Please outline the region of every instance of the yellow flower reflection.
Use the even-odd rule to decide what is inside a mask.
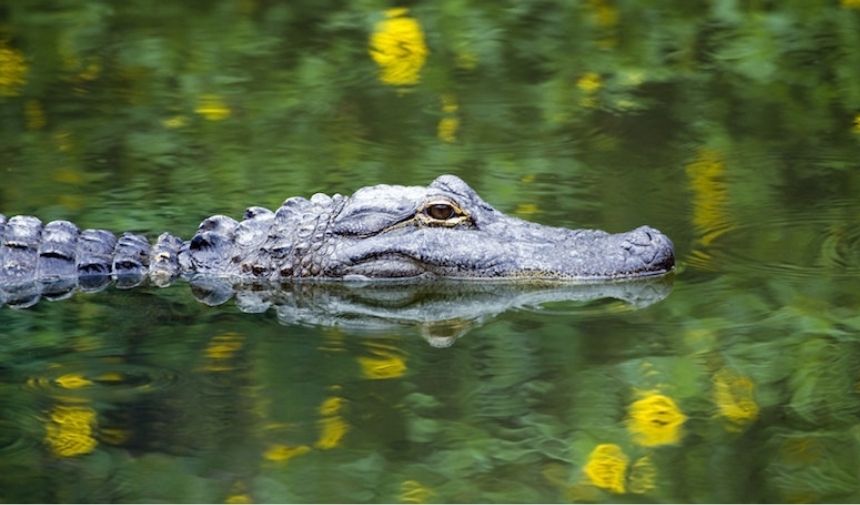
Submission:
[[[722,369],[716,373],[713,379],[713,397],[721,415],[733,424],[734,428],[739,428],[757,419],[759,408],[754,398],[754,384],[751,379],[726,369]]]
[[[78,389],[87,387],[93,385],[93,382],[79,374],[65,374],[53,380],[57,385],[65,389]]]
[[[240,350],[243,344],[243,338],[240,334],[234,333],[226,333],[214,337],[205,350],[207,358],[212,359],[228,359],[234,356],[237,351]]]
[[[334,396],[325,399],[318,409],[322,417],[319,422],[320,430],[320,435],[318,440],[315,445],[317,448],[325,450],[332,449],[338,446],[350,427],[340,414],[340,413],[345,402],[343,398]]]
[[[265,451],[264,458],[267,460],[275,462],[285,462],[296,457],[307,453],[311,451],[311,448],[305,445],[295,446],[291,446],[280,444],[274,444]]]
[[[239,481],[233,485],[229,495],[224,499],[224,503],[229,504],[247,504],[254,503],[254,501],[248,492],[247,485],[243,482]]]
[[[656,489],[656,484],[657,470],[650,457],[645,456],[635,461],[631,466],[629,478],[629,491],[638,494],[644,494]]]
[[[597,46],[602,49],[611,49],[617,46],[618,42],[617,31],[620,17],[618,8],[614,4],[615,2],[604,0],[588,0],[585,4],[587,8],[588,18],[592,24],[599,28],[594,41]]]
[[[593,22],[602,28],[610,28],[615,27],[618,23],[619,13],[617,8],[604,0],[589,0],[588,5],[591,11],[591,15]]]
[[[409,10],[402,8],[396,8],[385,11],[386,19],[377,23],[371,36],[369,44],[369,51],[370,55],[380,68],[379,80],[383,83],[396,86],[413,85],[420,81],[420,73],[425,63],[428,51],[421,26],[417,20],[407,15]]]
[[[238,333],[231,332],[214,336],[205,349],[206,362],[203,369],[209,372],[223,372],[230,371],[234,369],[230,362],[242,348],[244,343],[244,336]]]
[[[437,133],[437,137],[444,142],[449,143],[454,143],[456,140],[456,134],[459,127],[459,119],[455,117],[444,117],[438,122]]]
[[[221,121],[227,119],[231,114],[231,110],[229,107],[219,95],[211,94],[200,96],[195,112],[210,121]]]
[[[513,213],[518,216],[531,216],[540,212],[540,209],[538,205],[534,203],[519,203]]]
[[[649,393],[643,398],[632,403],[629,408],[627,426],[636,443],[643,446],[650,447],[676,443],[681,439],[683,425],[687,418],[670,397],[655,393]]]
[[[588,72],[580,77],[575,84],[583,93],[583,95],[580,99],[580,104],[584,107],[594,107],[597,103],[596,93],[598,92],[603,85],[602,80],[599,74],[592,72]]]
[[[71,132],[65,130],[61,130],[54,133],[53,139],[54,143],[59,151],[66,153],[70,152],[75,146],[74,138]]]
[[[416,504],[427,503],[434,494],[434,492],[419,482],[414,480],[406,480],[401,485],[401,492],[398,501],[401,503],[414,503]]]
[[[371,357],[359,357],[358,360],[364,377],[369,379],[382,380],[402,377],[408,368],[404,359],[390,352],[378,351],[378,355]]]
[[[593,449],[583,470],[590,483],[597,487],[620,494],[625,492],[625,475],[629,460],[627,456],[617,444],[600,444]]]
[[[28,100],[25,104],[24,112],[25,116],[25,124],[28,130],[38,130],[44,128],[46,124],[46,119],[44,110],[41,104],[38,100]]]
[[[440,120],[437,127],[437,137],[441,140],[448,143],[452,143],[456,141],[458,131],[460,122],[457,113],[460,108],[455,95],[451,94],[445,94],[441,96],[442,108],[444,115]]]
[[[340,445],[349,428],[349,426],[343,418],[339,416],[322,418],[319,423],[321,430],[319,439],[315,444],[317,448],[325,450],[332,449]]]
[[[25,59],[22,53],[16,49],[10,47],[4,42],[0,40],[0,96],[14,96],[18,95],[20,90],[26,82],[26,76],[28,69]]]
[[[98,78],[101,73],[102,69],[101,65],[97,62],[93,61],[88,64],[81,69],[77,76],[80,80],[87,81],[92,81]]]
[[[708,148],[704,148],[699,150],[694,160],[685,167],[693,194],[693,224],[701,235],[699,241],[702,245],[706,246],[719,236],[728,231],[731,227],[726,210],[728,202],[728,187],[723,179],[726,167],[723,158],[718,151]]]
[[[170,117],[163,120],[162,123],[166,128],[173,129],[181,128],[187,126],[188,122],[188,118],[182,115],[175,115]]]
[[[467,70],[472,70],[476,67],[478,62],[478,58],[477,54],[472,51],[468,49],[464,49],[456,52],[455,58],[457,67]]]
[[[337,415],[341,409],[344,403],[344,399],[339,397],[329,397],[320,405],[319,410],[320,414],[324,416],[330,416]]]
[[[580,77],[577,81],[577,87],[584,92],[591,94],[599,90],[602,86],[602,80],[598,73],[590,72]]]
[[[50,412],[50,420],[46,427],[45,442],[54,454],[61,457],[74,457],[92,452],[98,443],[93,436],[93,429],[96,423],[96,413],[92,408],[81,406],[70,406],[58,405]]]

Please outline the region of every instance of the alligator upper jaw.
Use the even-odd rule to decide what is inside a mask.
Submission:
[[[643,226],[627,232],[612,234],[596,230],[574,230],[529,224],[524,224],[525,230],[517,232],[518,219],[507,222],[508,230],[505,235],[515,238],[508,241],[507,272],[512,276],[591,282],[659,276],[671,272],[675,264],[673,244],[667,236],[654,228]]]
[[[610,234],[598,231],[546,227],[512,219],[503,225],[473,230],[439,229],[414,229],[384,236],[366,239],[354,243],[347,266],[336,276],[347,280],[358,279],[448,278],[452,279],[596,282],[659,276],[671,272],[674,267],[674,253],[672,243],[665,235],[650,227],[641,227],[626,233]]]

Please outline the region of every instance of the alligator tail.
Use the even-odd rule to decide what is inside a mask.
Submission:
[[[30,216],[15,216],[8,219],[0,213],[0,305],[7,304],[14,307],[29,307],[43,297],[51,299],[65,298],[77,289],[91,291],[102,289],[113,281],[121,288],[135,287],[149,277],[156,285],[166,285],[181,273],[178,258],[183,243],[179,238],[166,233],[161,235],[153,246],[142,234],[124,233],[118,237],[106,230],[88,229],[82,231],[70,221],[59,220],[44,224],[37,218]]]

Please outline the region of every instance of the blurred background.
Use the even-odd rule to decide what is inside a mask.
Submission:
[[[284,326],[271,314],[258,316],[196,304],[185,287],[80,295],[24,311],[0,310],[0,501],[77,501],[618,502],[857,501],[860,497],[860,289],[860,1],[655,0],[512,1],[442,0],[437,2],[220,0],[179,2],[36,0],[0,3],[0,211],[154,236],[166,230],[187,238],[209,214],[239,215],[252,204],[275,208],[287,197],[318,192],[348,194],[368,184],[426,184],[442,173],[456,173],[501,211],[546,224],[623,231],[648,223],[674,239],[679,264],[673,292],[666,300],[636,312],[608,302],[508,313],[462,333],[451,349],[432,349],[420,329],[358,336],[337,328]]]

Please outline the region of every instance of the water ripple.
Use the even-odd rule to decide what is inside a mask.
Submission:
[[[843,201],[830,203],[825,207],[782,215],[744,219],[718,230],[701,230],[696,248],[684,259],[687,266],[696,270],[754,273],[795,277],[824,276],[837,277],[851,277],[860,275],[860,227],[855,218],[844,217],[857,204]]]
[[[114,363],[108,359],[101,362],[54,364],[50,365],[41,374],[30,376],[26,381],[26,388],[35,392],[39,392],[55,398],[77,398],[113,401],[128,399],[143,394],[149,394],[165,390],[175,385],[179,379],[179,375],[174,371],[149,365],[122,363]]]
[[[38,445],[41,433],[32,433],[27,422],[18,422],[11,420],[0,420],[0,455],[11,457],[12,455],[22,453],[27,451]],[[15,417],[20,417],[20,412],[14,412]]]

